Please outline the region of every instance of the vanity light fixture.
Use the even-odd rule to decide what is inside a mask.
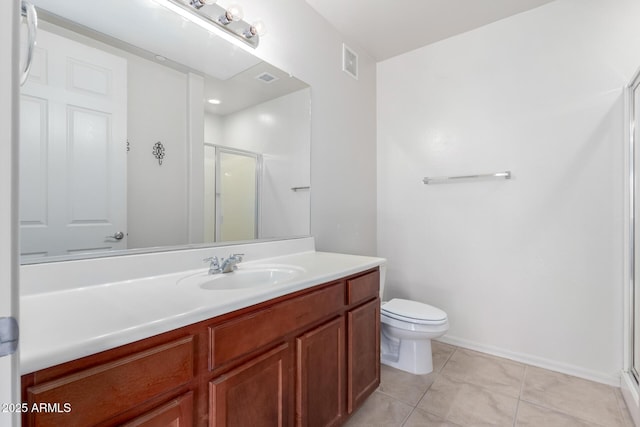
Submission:
[[[226,9],[217,4],[217,0],[153,0],[157,3],[178,14],[184,18],[210,31],[214,29],[221,30],[229,34],[242,41],[253,48],[258,47],[260,35],[264,34],[264,25],[260,20],[251,25],[242,20],[244,15],[242,7],[238,3],[233,3]]]

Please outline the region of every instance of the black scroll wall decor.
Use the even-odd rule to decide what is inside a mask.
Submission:
[[[161,165],[165,156],[165,148],[163,144],[159,141],[153,146],[153,153],[154,157],[158,160],[160,166]]]

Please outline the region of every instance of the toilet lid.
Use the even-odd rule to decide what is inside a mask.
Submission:
[[[443,322],[447,320],[447,316],[445,312],[437,308],[420,302],[402,299],[393,299],[381,306],[381,312],[385,315],[400,320],[405,320],[411,322],[420,323]]]

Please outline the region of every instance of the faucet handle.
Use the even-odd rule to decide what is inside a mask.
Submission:
[[[210,257],[203,259],[203,262],[209,262],[212,266],[217,267],[219,266],[219,261],[217,256],[214,256]]]
[[[233,257],[239,260],[237,261],[240,262],[241,262],[245,254],[243,253],[236,253],[232,254],[232,258]]]

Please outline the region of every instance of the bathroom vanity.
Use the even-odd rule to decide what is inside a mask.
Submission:
[[[95,425],[180,425],[215,426],[312,425],[341,425],[375,389],[380,380],[379,339],[380,318],[379,307],[380,268],[384,259],[309,252],[269,260],[269,267],[288,265],[299,268],[299,274],[293,279],[269,285],[267,292],[259,286],[228,290],[211,290],[201,283],[198,289],[184,289],[183,272],[156,277],[155,281],[166,305],[162,310],[147,308],[144,297],[135,297],[137,285],[145,286],[150,279],[126,282],[142,313],[164,313],[165,317],[147,318],[147,324],[183,325],[169,330],[82,357],[73,356],[119,341],[117,336],[132,338],[145,327],[132,321],[128,328],[116,317],[130,316],[135,319],[136,313],[101,313],[97,305],[91,308],[99,320],[95,326],[67,323],[72,316],[39,317],[40,328],[27,328],[23,353],[23,401],[30,410],[22,415],[24,426]],[[52,359],[70,359],[46,368],[47,348],[37,345],[34,339],[45,341],[57,330],[57,337],[49,342],[66,342],[65,348],[51,348]],[[200,291],[191,311],[186,310],[178,294]],[[82,289],[84,301],[91,301],[91,291],[100,292],[101,285]],[[119,329],[106,333],[103,322],[110,316]],[[59,291],[71,299],[76,289]],[[187,272],[186,277],[207,275],[200,269],[197,273]],[[109,284],[108,291],[118,293],[117,284]],[[248,262],[241,272],[257,268]],[[35,302],[25,298],[26,310]],[[90,329],[100,330],[102,335],[91,335]],[[146,303],[157,304],[158,299],[148,298]],[[59,328],[67,329],[67,334],[59,334]],[[178,292],[172,295],[171,281]],[[24,372],[35,366],[41,367],[31,372]],[[73,345],[85,341],[85,347]]]

